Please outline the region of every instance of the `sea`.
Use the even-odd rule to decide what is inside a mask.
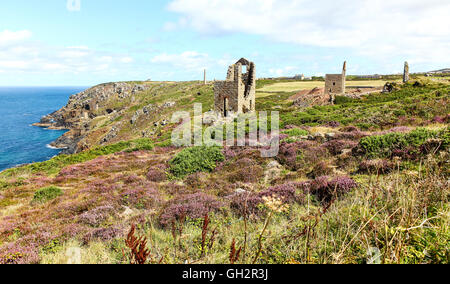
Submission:
[[[40,121],[41,117],[57,110],[66,105],[70,96],[88,88],[86,87],[0,87],[0,171],[20,165],[29,163],[45,161],[59,154],[60,150],[52,148],[48,145],[66,132],[62,130],[49,130],[42,128],[32,126],[32,124]]]

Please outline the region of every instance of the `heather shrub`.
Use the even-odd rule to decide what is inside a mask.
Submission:
[[[243,167],[237,166],[235,171],[227,175],[227,180],[232,183],[240,182],[247,183],[254,183],[258,181],[263,175],[264,171],[262,167],[258,165],[253,165],[255,166],[251,166]]]
[[[4,246],[0,249],[0,264],[35,264],[39,263],[40,257],[39,259],[38,248],[31,244],[26,246],[20,245],[16,243],[11,243]]]
[[[160,168],[159,168],[154,167],[150,168],[146,176],[148,181],[155,182],[162,182],[166,180],[167,178],[166,173]]]
[[[254,160],[245,157],[238,160],[231,166],[234,168],[238,167],[241,168],[247,167],[251,167],[256,165],[256,162]]]
[[[361,138],[369,136],[369,134],[368,133],[357,130],[356,131],[340,132],[335,135],[334,139],[337,140],[350,140],[359,141]]]
[[[232,147],[224,147],[223,153],[225,157],[226,160],[229,160],[234,158],[238,155],[234,148]]]
[[[100,228],[94,229],[92,230],[83,237],[83,241],[85,245],[92,241],[98,240],[106,242],[106,241],[110,241],[122,235],[123,231],[123,230],[118,228],[112,227],[108,227],[110,228]]]
[[[450,115],[446,115],[448,116],[435,116],[432,121],[432,122],[437,123],[443,123],[441,124],[448,123],[450,120]]]
[[[271,187],[263,191],[257,193],[253,192],[247,192],[237,193],[229,197],[230,201],[230,208],[240,215],[246,214],[247,216],[256,215],[254,216],[260,215],[264,212],[263,199],[265,197],[273,197],[281,199],[281,201],[287,204],[291,204],[296,203],[303,204],[305,200],[304,189],[304,183],[289,182],[284,184]]]
[[[135,174],[131,174],[133,175],[125,176],[121,177],[123,178],[122,180],[125,185],[139,185],[143,183],[144,181],[145,180]]]
[[[340,155],[344,149],[351,149],[355,148],[358,144],[358,142],[356,142],[349,140],[332,140],[328,142],[327,142],[322,145],[324,147],[328,150],[330,154],[335,155]]]
[[[261,214],[263,200],[261,196],[256,193],[248,192],[242,193],[237,193],[229,197],[230,203],[230,208],[238,214],[242,216],[244,215],[248,216],[257,215]]]
[[[60,188],[53,186],[49,186],[51,187],[47,187],[37,190],[34,195],[33,202],[40,203],[44,203],[53,199],[54,199],[63,194],[63,192]]]
[[[202,192],[178,196],[168,202],[168,204],[161,214],[159,219],[161,225],[166,226],[170,225],[174,222],[181,220],[187,217],[192,219],[196,219],[203,218],[207,213],[218,210],[223,207],[223,203],[219,201],[213,196],[206,194]]]
[[[351,190],[357,187],[356,182],[352,179],[348,177],[339,177],[331,179],[327,176],[323,176],[318,178],[311,182],[310,187],[310,192],[316,195],[321,202],[327,203],[331,201],[335,198],[342,196],[347,193]]]
[[[323,176],[331,175],[334,171],[333,167],[331,167],[329,163],[325,161],[321,161],[314,165],[314,166],[311,172],[309,174],[308,172],[308,177],[313,179],[318,177]]]
[[[300,141],[293,143],[281,143],[278,156],[277,155],[277,160],[283,165],[287,166],[290,170],[297,170],[301,167],[300,163],[303,156],[303,152],[302,150],[310,148],[314,143],[310,141]]]
[[[139,186],[131,187],[124,191],[121,195],[122,200],[122,204],[126,206],[132,206],[139,209],[149,209],[160,202],[161,198],[159,193],[157,189],[149,185],[145,185],[143,186]]]
[[[303,203],[305,199],[304,193],[298,190],[302,188],[302,183],[291,182],[281,185],[274,186],[267,189],[268,190],[263,191],[258,194],[261,198],[266,197],[272,196],[273,197],[280,198],[283,202],[291,204],[292,203]]]
[[[163,188],[164,192],[170,195],[174,196],[183,194],[190,193],[189,188],[185,185],[179,184],[175,182],[172,181],[164,185]]]
[[[101,206],[89,211],[85,212],[78,217],[78,222],[94,227],[98,227],[99,226],[110,217],[115,215],[114,214],[114,207],[110,206]]]
[[[191,188],[200,189],[198,188],[203,188],[206,182],[206,179],[207,177],[205,173],[195,173],[186,177],[184,181],[186,185],[190,186]]]
[[[331,121],[327,123],[326,122],[325,126],[333,128],[337,128],[341,126],[341,123],[336,121]]]
[[[214,170],[218,162],[222,162],[225,158],[220,147],[210,147],[202,146],[198,147],[185,148],[179,153],[169,162],[171,175],[172,173],[175,178],[182,178],[190,174],[197,172],[210,172]]]

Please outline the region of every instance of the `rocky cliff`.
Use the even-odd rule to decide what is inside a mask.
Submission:
[[[63,154],[77,153],[92,147],[131,138],[146,137],[154,135],[161,127],[165,127],[170,119],[169,112],[177,106],[176,99],[191,92],[195,97],[202,93],[197,90],[206,87],[195,83],[147,82],[122,82],[102,84],[88,89],[80,93],[71,96],[66,106],[42,118],[40,122],[33,125],[53,129],[65,129],[70,130],[50,145],[62,149]],[[206,86],[207,92],[211,88]]]

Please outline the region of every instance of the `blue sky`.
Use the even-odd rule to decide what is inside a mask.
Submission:
[[[170,0],[127,0],[44,0],[40,1],[17,0],[1,2],[0,7],[0,86],[73,85],[89,86],[105,82],[131,80],[199,80],[202,76],[202,70],[206,67],[209,79],[224,79],[228,65],[245,56],[256,63],[258,77],[291,76],[296,74],[315,75],[338,72],[344,60],[348,60],[349,74],[401,73],[404,60],[409,60],[412,71],[418,72],[450,67],[450,31],[446,20],[450,12],[450,1],[432,0],[427,1],[409,0],[343,0],[339,1],[325,0]]]

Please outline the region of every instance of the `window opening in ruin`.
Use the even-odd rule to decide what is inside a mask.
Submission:
[[[224,117],[227,117],[228,115],[228,98],[224,98]]]

